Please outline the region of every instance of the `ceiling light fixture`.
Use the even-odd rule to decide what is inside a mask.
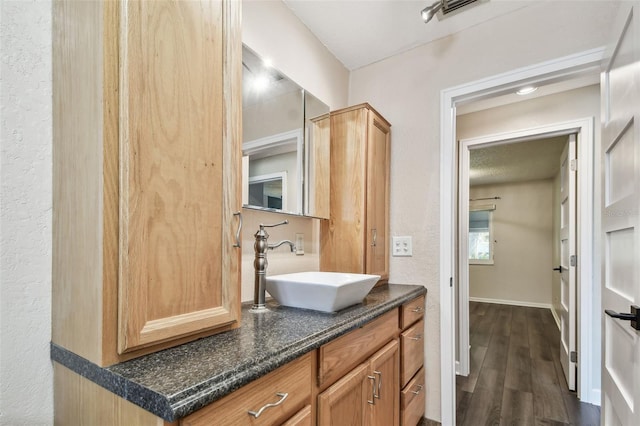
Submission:
[[[421,11],[421,16],[424,22],[425,23],[429,22],[435,15],[443,6],[443,0],[438,0],[431,5],[425,8]]]
[[[522,96],[530,94],[534,92],[539,88],[535,86],[527,86],[520,89],[516,92],[517,95],[521,95]]]

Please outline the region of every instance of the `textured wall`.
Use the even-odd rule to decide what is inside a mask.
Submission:
[[[552,280],[554,272],[552,271],[553,223],[553,179],[545,179],[525,182],[484,185],[470,187],[470,198],[501,197],[499,200],[471,202],[470,206],[492,204],[496,204],[496,209],[492,215],[494,250],[494,263],[490,265],[469,265],[469,297],[476,298],[509,301],[515,304],[552,306]]]
[[[619,5],[614,2],[554,2],[554,14],[548,14],[548,2],[540,2],[519,11],[500,17],[354,71],[351,75],[349,103],[369,102],[392,123],[391,138],[391,235],[413,235],[413,257],[390,259],[390,280],[394,282],[419,283],[428,288],[425,328],[425,361],[427,384],[426,417],[437,420],[441,419],[440,370],[440,288],[439,284],[440,222],[440,98],[442,90],[519,68],[601,46],[608,40],[612,21]],[[580,25],[567,25],[567,22],[575,22],[578,15]],[[438,25],[437,20],[427,25]]]
[[[1,1],[0,6],[0,108],[1,136],[0,173],[1,177],[0,200],[0,425],[40,425],[51,424],[53,420],[52,369],[49,359],[51,287],[51,119],[51,6],[49,1]]]

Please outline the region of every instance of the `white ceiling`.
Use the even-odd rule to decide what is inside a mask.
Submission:
[[[395,55],[415,47],[491,20],[495,18],[529,6],[536,2],[520,0],[494,0],[479,2],[465,7],[458,12],[447,15],[444,19],[440,19],[440,14],[426,24],[422,21],[420,11],[435,1],[433,0],[282,0],[293,12],[346,68],[353,70]]]
[[[567,136],[561,136],[493,146],[470,150],[470,186],[478,185],[520,182],[552,178],[558,173],[560,166],[560,157],[567,140]]]
[[[440,13],[428,23],[423,22],[420,15],[421,10],[436,0],[282,0],[293,12],[346,68],[354,70],[403,52],[424,44],[490,21],[500,16],[512,13],[542,1],[512,0],[493,0],[479,1],[443,18]],[[472,151],[471,162],[471,185],[524,181],[551,178],[558,172],[560,155],[567,137],[562,137],[489,147]],[[548,82],[534,94],[523,97],[507,92],[467,104],[457,105],[457,115],[464,114],[599,83],[599,73],[590,72],[576,78]]]

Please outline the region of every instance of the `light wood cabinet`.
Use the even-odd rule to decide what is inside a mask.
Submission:
[[[332,382],[341,377],[359,363],[361,363],[391,339],[396,337],[398,333],[398,325],[397,310],[393,310],[377,318],[369,323],[322,346],[319,350],[319,362],[318,385],[322,386]]]
[[[74,2],[58,1],[54,2],[53,69],[54,140],[53,153],[53,342],[99,365],[108,365],[199,337],[238,326],[240,315],[240,249],[235,246],[240,208],[241,74],[240,3],[232,0],[175,2],[126,0],[114,2]]]
[[[375,385],[373,402],[370,406],[371,413],[370,420],[367,424],[374,426],[397,426],[399,423],[400,404],[399,393],[399,361],[400,355],[398,342],[395,340],[388,344],[371,358],[370,364],[374,379],[370,379]]]
[[[425,386],[424,359],[424,315],[425,295],[404,303],[400,309],[400,323],[403,331],[400,335],[400,369],[401,407],[400,421],[403,426],[414,426],[420,422],[424,415],[426,403],[425,396],[426,390]]]
[[[403,331],[400,338],[402,350],[401,376],[403,387],[409,381],[422,366],[424,361],[424,322],[421,320],[414,325]]]
[[[305,412],[298,412],[311,403],[312,369],[311,354],[307,354],[247,385],[227,396],[188,416],[180,421],[180,426],[206,426],[214,424],[219,426],[246,425],[278,425],[291,419],[292,424],[304,424]]]
[[[401,425],[406,426],[416,426],[421,420],[425,411],[426,402],[424,394],[425,392],[425,382],[424,369],[420,369],[418,373],[413,378],[402,391],[401,398]]]
[[[367,390],[368,363],[359,365],[318,396],[318,425],[322,426],[329,425],[360,426],[365,425],[365,409],[367,395],[370,395]]]
[[[312,414],[312,409],[311,405],[307,405],[301,410],[283,424],[282,426],[311,426],[315,424]]]
[[[354,369],[328,388],[318,396],[318,426],[332,425],[367,426],[371,425],[390,426],[399,425],[399,399],[398,376],[399,348],[397,340],[393,340],[377,352],[368,360]]]
[[[400,316],[400,328],[405,329],[420,319],[423,318],[425,309],[425,296],[421,296],[411,301],[406,303],[401,307]]]
[[[331,148],[330,217],[329,221],[321,221],[321,229],[320,270],[332,271],[377,274],[381,276],[381,283],[388,280],[389,264],[389,200],[390,128],[390,124],[368,104],[363,104],[341,110],[331,112]]]

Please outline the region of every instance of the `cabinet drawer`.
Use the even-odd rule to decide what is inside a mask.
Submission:
[[[425,309],[425,296],[422,296],[405,303],[401,306],[401,329],[404,329],[423,317]]]
[[[401,426],[414,426],[420,421],[424,414],[425,410],[425,382],[424,369],[420,369],[416,375],[401,392]]]
[[[397,336],[398,328],[398,310],[394,309],[358,329],[352,331],[322,346],[319,350],[319,368],[318,379],[319,385],[333,382],[367,358],[395,336]]]
[[[424,362],[424,321],[420,320],[401,334],[401,370],[402,386],[404,386],[422,366]]]
[[[186,426],[213,425],[269,425],[280,424],[289,419],[310,402],[312,379],[312,368],[311,358],[312,352],[272,372],[181,420],[180,424]],[[274,404],[284,400],[275,406],[265,408],[256,419],[249,411],[256,413],[268,404]],[[285,392],[288,396],[283,399]]]
[[[312,421],[312,415],[311,406],[307,405],[282,425],[283,426],[312,426],[313,422]]]

